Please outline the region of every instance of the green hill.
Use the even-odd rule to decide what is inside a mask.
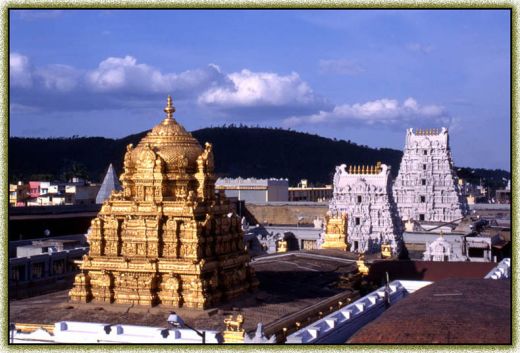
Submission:
[[[215,157],[216,171],[218,175],[227,177],[288,178],[292,186],[302,179],[306,179],[315,184],[330,184],[337,165],[344,163],[349,164],[371,165],[379,161],[391,165],[393,176],[397,174],[402,154],[399,150],[382,148],[378,149],[358,145],[349,141],[335,140],[310,134],[286,130],[254,127],[232,126],[208,128],[192,131],[193,136],[202,144],[207,141],[213,144]],[[95,182],[101,181],[109,164],[112,162],[117,172],[121,174],[123,157],[128,143],[137,144],[146,132],[117,139],[95,137],[59,138],[9,138],[9,182],[35,180],[65,180],[73,175],[84,176]],[[510,173],[503,171],[465,168],[460,171],[467,178],[477,182],[481,178],[499,183],[505,178],[510,178]]]

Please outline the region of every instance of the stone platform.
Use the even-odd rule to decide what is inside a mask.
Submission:
[[[222,304],[212,309],[204,310],[164,307],[160,305],[152,308],[118,304],[105,304],[95,303],[81,304],[68,302],[68,291],[61,291],[21,300],[10,300],[9,305],[9,322],[20,323],[53,324],[60,321],[71,321],[94,322],[112,324],[126,324],[167,327],[167,318],[171,310],[176,311],[188,325],[198,328],[217,330],[224,330],[224,318],[230,314],[241,314],[245,317],[244,328],[246,332],[255,331],[258,321],[266,325],[287,315],[295,313],[343,291],[338,285],[339,276],[356,271],[355,259],[358,255],[332,250],[316,250],[305,252],[292,252],[259,257],[251,262],[261,286],[255,292],[246,294],[232,302]]]

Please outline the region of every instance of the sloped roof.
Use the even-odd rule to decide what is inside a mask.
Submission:
[[[378,318],[364,327],[347,341],[352,344],[369,343],[414,344],[511,344],[511,281],[505,280],[449,278],[440,281],[421,289],[393,305]]]

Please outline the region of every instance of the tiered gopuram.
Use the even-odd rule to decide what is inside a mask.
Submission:
[[[336,216],[345,213],[348,217],[348,236],[349,250],[353,252],[369,252],[380,251],[383,244],[389,244],[395,254],[397,250],[401,235],[400,223],[397,214],[397,210],[392,200],[390,178],[390,167],[384,164],[377,163],[377,165],[367,166],[349,166],[348,171],[345,163],[337,167],[334,179],[334,185],[333,198],[329,205],[329,212]]]
[[[240,218],[233,212],[232,207],[222,192],[215,195],[214,159],[211,144],[206,143],[204,150],[199,144],[172,116],[175,110],[169,96],[165,119],[151,130],[135,147],[128,145],[124,160],[124,172],[120,178],[123,188],[122,192],[113,192],[109,199],[105,201],[97,217],[93,220],[88,238],[90,250],[80,263],[81,273],[76,276],[74,286],[70,293],[71,301],[133,304],[151,306],[159,304],[174,307],[205,308],[236,297],[256,287],[258,283],[253,270],[249,265],[250,258],[244,247]]]
[[[400,216],[403,221],[411,220],[424,221],[451,222],[460,218],[467,212],[467,204],[459,189],[453,168],[449,143],[448,132],[446,128],[439,129],[419,130],[407,129],[406,142],[399,172],[393,186],[393,194]]]

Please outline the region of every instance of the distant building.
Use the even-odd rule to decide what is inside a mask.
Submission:
[[[498,229],[489,226],[489,222],[482,219],[472,218],[466,218],[457,225],[437,222],[407,222],[406,226],[406,230],[403,234],[403,240],[410,259],[414,260],[437,261],[451,261],[493,262],[502,259],[505,255],[502,250],[508,242],[502,238]]]
[[[462,195],[466,200],[468,205],[478,203],[485,203],[489,202],[488,197],[488,191],[482,184],[482,183],[478,185],[470,183],[463,179],[458,180],[459,189]]]
[[[70,183],[53,182],[45,181],[29,181],[28,185],[21,182],[17,184],[10,184],[10,195],[9,202],[11,206],[47,206],[70,205],[77,205],[94,204],[96,200],[96,196],[101,185],[91,184],[75,177]]]
[[[509,180],[507,185],[504,189],[500,189],[496,190],[496,202],[501,204],[506,203],[511,203],[512,198],[511,193],[511,181]]]
[[[74,184],[70,184],[65,187],[66,200],[66,204],[73,204],[77,205],[92,204],[96,203],[96,197],[98,193],[100,186],[99,184],[88,184],[84,181]]]
[[[102,183],[96,196],[96,204],[101,204],[107,199],[108,199],[113,190],[118,191],[122,189],[112,164],[110,164],[104,178]]]
[[[329,201],[332,197],[333,190],[332,185],[327,185],[323,187],[317,187],[309,186],[307,180],[303,179],[298,185],[297,187],[288,187],[288,193],[289,201],[299,201],[316,202],[320,202]]]
[[[61,205],[65,204],[65,198],[63,194],[63,185],[60,189],[59,185],[52,183],[48,181],[29,181],[29,198],[26,203],[27,206],[44,206]]]
[[[21,182],[16,183],[18,184],[9,184],[9,205],[15,207],[22,206],[26,206],[29,195],[29,185]]]
[[[40,197],[40,183],[42,182],[36,181],[29,181],[29,197],[32,199],[36,199],[39,195]]]
[[[398,243],[400,239],[401,230],[396,208],[391,196],[390,167],[379,163],[375,166],[349,166],[348,170],[345,164],[337,167],[334,179],[334,195],[329,207],[332,216],[346,213],[348,217],[348,236],[349,250],[355,252],[370,252],[379,251],[382,244],[386,243],[390,244],[394,252],[398,251]]]
[[[403,221],[409,220],[450,222],[461,219],[467,212],[467,203],[459,189],[457,179],[453,169],[447,128],[440,129],[420,130],[407,129],[406,141],[398,175],[393,186],[393,196],[398,208],[399,214]]]
[[[78,271],[78,266],[73,262],[79,259],[88,252],[84,239],[50,239],[30,241],[19,241],[20,245],[16,246],[16,257],[9,258],[9,278],[8,282],[10,298],[19,298],[28,297],[41,294],[47,291],[52,291],[69,288],[72,284],[74,276]]]
[[[257,203],[280,201],[288,201],[288,179],[265,179],[247,178],[245,179],[240,177],[235,179],[231,178],[218,178],[215,185],[216,190],[224,190],[226,197],[236,197],[241,201]]]
[[[244,242],[251,256],[255,256],[275,253],[280,251],[280,242],[286,242],[286,251],[311,250],[319,249],[320,243],[320,235],[323,230],[321,224],[317,223],[315,227],[279,226],[253,226],[245,229]]]

